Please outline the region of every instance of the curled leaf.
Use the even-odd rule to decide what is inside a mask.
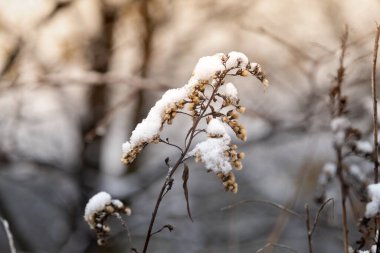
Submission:
[[[184,168],[182,176],[183,184],[184,193],[186,202],[188,215],[191,220],[192,222],[193,220],[191,214],[189,202],[188,193],[188,189],[187,184],[189,176],[189,169],[186,163],[184,163]]]

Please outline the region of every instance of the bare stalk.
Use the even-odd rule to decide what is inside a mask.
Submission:
[[[17,253],[16,250],[14,243],[13,237],[11,232],[9,226],[8,222],[4,219],[0,218],[0,220],[2,223],[7,236],[8,241],[10,250],[11,253]]]
[[[346,200],[348,195],[348,186],[344,176],[343,156],[342,147],[341,145],[335,145],[336,160],[337,166],[337,173],[340,184],[341,197],[342,217],[342,221],[343,231],[342,231],[344,251],[345,253],[349,253],[348,233],[347,216]],[[341,42],[341,54],[339,60],[339,67],[337,71],[336,82],[336,87],[334,87],[336,94],[335,98],[333,98],[333,106],[332,110],[333,116],[339,117],[344,114],[345,107],[345,103],[342,102],[344,99],[342,95],[342,86],[345,73],[344,62],[347,46],[348,35],[348,31],[347,26],[345,32],[343,35]]]
[[[306,213],[305,220],[307,229],[308,245],[309,253],[313,253],[312,248],[312,236],[310,220],[310,215],[309,208],[308,204],[305,204],[305,215]]]
[[[380,26],[377,26],[377,31],[375,39],[374,49],[373,52],[372,73],[371,85],[372,87],[373,109],[373,113],[374,141],[374,152],[373,156],[374,162],[374,173],[375,177],[374,179],[374,183],[378,183],[378,169],[379,165],[378,156],[378,129],[377,125],[378,121],[377,114],[377,107],[376,76],[377,57],[380,32]]]
[[[227,72],[222,73],[218,79],[218,82],[209,99],[205,107],[198,117],[193,121],[193,125],[188,132],[187,136],[189,136],[189,140],[186,145],[183,151],[173,167],[169,169],[164,183],[161,189],[155,205],[155,206],[146,236],[143,251],[143,253],[146,253],[150,240],[152,236],[152,231],[158,211],[160,205],[165,194],[170,190],[170,186],[173,179],[172,180],[173,175],[178,168],[183,162],[189,150],[197,131],[197,127],[211,103],[215,97],[217,93],[218,88],[222,83],[223,80],[227,73]]]
[[[136,250],[132,247],[132,241],[130,231],[127,223],[126,220],[123,219],[120,214],[116,212],[114,215],[115,215],[115,216],[119,221],[122,225],[125,230],[126,230],[127,234],[128,241],[129,247],[129,253],[131,253]]]
[[[312,247],[312,237],[316,228],[321,213],[326,205],[331,201],[333,204],[334,206],[334,200],[335,199],[331,198],[329,199],[328,199],[320,206],[314,219],[313,223],[311,223],[309,207],[308,204],[305,204],[305,220],[307,231],[308,243],[309,253],[311,253],[313,252]]]
[[[377,110],[377,103],[376,80],[376,74],[377,58],[378,48],[380,33],[380,26],[378,25],[377,24],[377,29],[374,46],[373,54],[372,71],[371,86],[372,90],[373,106],[373,113],[374,143],[373,157],[374,167],[374,184],[378,183],[379,166],[378,153],[378,128],[377,123],[378,125]],[[380,253],[379,227],[379,220],[377,217],[375,220],[375,239],[377,242],[376,253]]]
[[[243,200],[233,204],[229,205],[222,208],[221,207],[221,211],[223,211],[234,208],[243,204],[248,203],[261,203],[271,205],[286,212],[295,216],[299,218],[302,218],[302,216],[298,213],[285,206],[282,205],[271,201],[263,200]]]

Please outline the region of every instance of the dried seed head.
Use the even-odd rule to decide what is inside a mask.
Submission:
[[[124,213],[130,216],[131,210],[127,207],[119,200],[115,199],[111,199],[111,197],[108,193],[104,192],[100,192],[92,197],[87,204],[85,210],[84,219],[89,225],[91,229],[95,230],[98,239],[97,241],[99,245],[104,245],[109,234],[111,230],[109,225],[106,222],[108,218],[113,215],[117,215],[120,217],[119,213]]]
[[[224,174],[220,172],[220,173],[217,174],[218,178],[219,178],[222,180],[224,188],[226,191],[230,191],[234,193],[237,193],[238,188],[238,184],[236,183],[234,174],[231,172]]]
[[[238,119],[240,116],[238,113],[234,112],[233,113],[231,116],[232,119]]]
[[[130,216],[132,214],[132,210],[128,207],[125,207],[124,209],[124,213],[128,216]]]
[[[249,75],[251,73],[249,71],[245,70],[244,69],[241,73],[241,76],[245,77]]]
[[[246,108],[243,106],[239,106],[237,109],[239,113],[243,114],[244,112],[245,114]]]

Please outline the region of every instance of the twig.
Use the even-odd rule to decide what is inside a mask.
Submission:
[[[255,252],[258,253],[263,252],[263,250],[269,247],[273,247],[282,248],[288,250],[292,252],[298,253],[298,251],[288,246],[283,244],[273,243],[267,243],[265,246]]]
[[[374,167],[374,184],[378,183],[379,168],[378,151],[378,130],[377,103],[376,80],[376,74],[377,58],[379,42],[380,32],[380,26],[376,25],[377,30],[375,40],[373,52],[372,71],[371,84],[372,88],[373,108],[373,118],[374,136],[373,134],[374,140],[373,157]],[[380,253],[379,224],[379,219],[375,218],[375,231],[376,249],[376,253]],[[377,234],[377,239],[376,237]]]
[[[164,140],[160,138],[159,142],[160,141],[162,143],[164,143],[170,146],[172,146],[176,148],[177,148],[182,154],[183,152],[182,148],[175,144],[171,143],[170,143],[168,139],[166,140]]]
[[[305,219],[307,231],[308,243],[308,245],[309,253],[312,253],[312,235],[311,230],[312,230],[310,226],[310,215],[309,208],[308,204],[305,204],[305,215],[306,213]]]
[[[378,48],[380,33],[380,26],[377,25],[377,31],[374,46],[373,56],[372,67],[372,75],[371,84],[372,88],[373,108],[373,118],[374,136],[373,134],[374,140],[374,152],[373,156],[374,162],[374,173],[375,177],[374,179],[374,183],[378,183],[378,169],[379,165],[378,156],[378,130],[377,123],[378,125],[377,110],[377,104],[376,83],[376,74],[377,58]]]
[[[334,200],[335,199],[331,198],[327,200],[319,207],[316,216],[312,225],[311,224],[310,219],[310,215],[309,208],[308,204],[305,204],[305,220],[307,229],[308,243],[309,253],[311,253],[313,252],[312,247],[312,237],[318,223],[319,218],[322,211],[327,204],[328,204],[331,200],[334,206]]]
[[[223,211],[234,208],[240,205],[247,203],[259,203],[268,204],[280,209],[299,218],[302,218],[302,215],[280,204],[275,203],[275,202],[264,200],[243,200],[233,204],[229,205],[220,209]]]
[[[314,222],[312,228],[311,233],[314,233],[315,230],[321,213],[326,205],[330,202],[332,202],[333,208],[334,210],[334,205],[335,203],[333,198],[330,198],[326,200],[319,208],[317,212],[317,214],[314,220]]]
[[[11,253],[16,253],[16,249],[14,243],[13,236],[10,230],[8,222],[4,219],[0,218],[0,220],[2,223],[7,236],[8,241],[10,250]]]
[[[120,222],[125,229],[127,233],[128,242],[129,246],[129,251],[130,253],[134,252],[138,252],[132,247],[132,241],[130,231],[127,223],[126,220],[123,219],[120,214],[116,212],[117,213],[114,213],[115,216]]]
[[[151,234],[151,236],[152,236],[159,233],[165,229],[165,228],[169,230],[170,233],[173,229],[174,231],[174,227],[172,225],[168,224],[166,225],[163,226],[163,227],[156,231]]]
[[[342,147],[339,145],[335,145],[335,150],[337,162],[337,174],[339,179],[341,192],[342,219],[342,223],[343,229],[342,234],[343,238],[344,250],[345,253],[349,253],[348,248],[349,247],[348,240],[348,233],[347,216],[346,201],[348,193],[348,187],[343,174],[343,156]],[[341,88],[345,74],[344,61],[345,56],[347,47],[348,33],[348,29],[346,26],[345,32],[342,37],[341,44],[341,54],[339,60],[339,66],[337,71],[336,82],[336,101],[333,97],[333,101],[332,116],[342,116],[344,109],[344,103],[341,102],[342,100]]]

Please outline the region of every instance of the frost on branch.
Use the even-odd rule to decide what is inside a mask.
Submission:
[[[230,76],[254,76],[267,86],[268,82],[259,64],[249,62],[248,58],[242,53],[231,51],[228,55],[221,53],[200,58],[194,69],[193,73],[187,84],[180,88],[168,90],[152,108],[145,119],[137,125],[129,140],[123,144],[123,154],[122,161],[127,165],[133,162],[137,156],[147,144],[152,143],[164,142],[160,135],[161,130],[165,124],[171,124],[178,112],[191,117],[194,126],[188,131],[185,150],[188,151],[196,134],[207,132],[207,139],[197,144],[193,150],[182,156],[188,158],[193,155],[196,160],[204,163],[207,170],[215,173],[223,182],[225,189],[237,193],[237,185],[231,168],[242,169],[241,161],[244,157],[244,153],[237,153],[237,147],[231,143],[231,138],[224,127],[230,127],[239,139],[243,141],[247,140],[247,133],[245,128],[238,120],[240,114],[245,112],[245,107],[241,106],[236,87],[231,83],[225,84],[225,77]],[[197,129],[200,120],[207,120],[207,129]]]
[[[99,192],[91,198],[86,205],[85,209],[84,218],[89,225],[91,229],[95,230],[98,240],[98,245],[104,245],[105,239],[109,234],[110,228],[106,222],[107,218],[112,215],[119,215],[119,213],[123,213],[129,216],[131,213],[131,209],[125,206],[121,201],[116,199],[112,199],[108,193],[104,192]]]

